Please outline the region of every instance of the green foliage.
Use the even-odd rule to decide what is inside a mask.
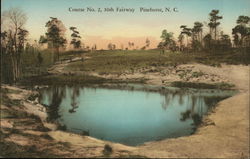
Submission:
[[[193,40],[192,42],[192,46],[193,50],[198,51],[200,51],[202,49],[202,45],[200,41],[196,40]]]
[[[116,45],[111,43],[109,43],[107,47],[109,50],[115,50],[116,49]]]
[[[169,52],[166,54],[161,54],[161,50],[113,50],[111,51],[98,51],[90,53],[86,53],[86,55],[91,57],[91,58],[83,62],[81,62],[81,61],[69,64],[66,68],[66,70],[79,71],[94,71],[98,73],[100,72],[105,73],[103,72],[110,73],[121,73],[127,71],[131,72],[134,70],[141,68],[141,69],[145,69],[149,68],[153,66],[169,66],[179,64],[187,63],[191,61],[192,61],[193,57],[192,55],[184,54],[176,52],[176,53]]]
[[[221,50],[227,50],[231,48],[232,46],[231,40],[229,35],[225,34],[224,35],[222,31],[221,34],[220,38],[218,42]]]
[[[192,36],[192,49],[196,51],[199,50],[203,49],[202,48],[202,38],[203,24],[200,22],[196,22],[195,21],[194,26],[191,30]]]
[[[82,75],[67,74],[64,74],[60,75],[51,75],[31,76],[21,80],[20,83],[24,85],[35,85],[39,84],[48,85],[62,85],[69,84],[67,85],[76,84],[99,84],[107,81],[106,80],[106,79],[93,76],[90,76],[86,74]]]
[[[88,71],[92,72],[92,71],[103,74],[108,73],[115,73],[120,74],[126,72],[130,72],[130,73],[134,72],[138,69],[146,70],[152,67],[170,66],[174,66],[187,63],[194,62],[200,63],[212,66],[220,66],[220,63],[235,64],[245,64],[250,63],[250,58],[250,54],[242,54],[242,51],[237,49],[233,49],[226,51],[221,51],[215,54],[212,54],[204,52],[196,52],[184,53],[178,52],[172,53],[174,52],[169,52],[166,54],[161,54],[161,50],[157,49],[153,50],[123,50],[101,51],[97,51],[89,53],[84,54],[90,58],[83,62],[79,61],[78,62],[70,63],[64,70],[71,71]]]
[[[128,45],[131,50],[132,47],[133,49],[135,45],[134,42],[128,42]],[[147,47],[145,46],[144,46],[145,48]]]
[[[180,27],[182,30],[180,34],[183,35],[187,36],[186,37],[186,47],[188,47],[189,42],[189,38],[192,34],[191,31],[192,29],[191,28],[187,28],[187,26],[185,25],[181,25]]]
[[[104,156],[108,156],[111,155],[111,154],[113,151],[112,147],[110,145],[106,144],[105,145],[103,151]]]
[[[180,27],[182,30],[181,34],[183,34],[187,36],[191,36],[191,31],[192,29],[191,28],[187,28],[187,26],[185,25],[181,25]]]
[[[182,72],[178,74],[181,80],[182,79],[187,75],[187,72],[183,72],[185,71]]]
[[[150,41],[147,37],[145,44],[146,43],[145,47],[148,48],[150,45]]]
[[[237,22],[238,26],[237,24],[232,30],[232,33],[234,37],[234,42],[237,47],[241,46],[242,47],[250,47],[250,17],[246,16],[239,16],[236,22]]]
[[[183,34],[179,34],[178,39],[178,41],[180,45],[180,47],[185,47],[183,45],[184,35]]]
[[[176,46],[176,44],[173,38],[173,33],[171,32],[166,32],[168,31],[164,29],[162,32],[162,34],[160,38],[163,40],[159,43],[158,48],[164,49],[175,50]]]
[[[59,60],[59,48],[64,47],[65,47],[66,42],[67,42],[65,38],[64,37],[64,33],[66,30],[62,22],[56,18],[50,17],[51,20],[48,21],[45,26],[47,27],[47,33],[46,31],[45,36],[41,36],[39,42],[42,43],[46,43],[48,44],[48,48],[52,48],[55,52],[54,51],[53,61]],[[57,54],[57,57],[54,55]]]
[[[167,32],[167,30],[163,30],[162,33],[161,38],[163,42],[170,42],[171,41],[173,37],[173,33],[171,32]]]
[[[200,71],[198,72],[193,72],[191,76],[193,79],[193,77],[197,78],[203,76],[204,74],[204,73]]]
[[[222,82],[221,83],[217,83],[216,86],[218,89],[231,89],[236,86],[233,84]]]
[[[11,8],[8,10],[3,12],[3,16],[6,21],[8,21],[8,23],[6,27],[5,25],[7,24],[3,23],[3,28],[9,28],[5,30],[1,30],[1,62],[2,60],[1,67],[2,67],[1,72],[2,82],[12,84],[12,83],[16,83],[22,76],[21,63],[22,62],[20,57],[24,50],[24,46],[27,39],[28,31],[24,29],[23,25],[26,23],[27,17],[23,11],[21,9],[17,8]]]
[[[74,27],[70,27],[70,29],[73,33],[71,35],[72,40],[71,40],[70,44],[72,44],[74,48],[74,49],[78,49],[81,48],[81,39],[80,41],[81,37],[82,36],[80,36],[78,31],[76,29],[78,28]]]
[[[45,36],[41,35],[39,40],[39,44],[43,44],[48,42],[48,40]]]
[[[23,77],[36,76],[34,75],[45,74],[47,73],[47,68],[51,66],[54,62],[53,61],[53,53],[49,50],[40,50],[36,48],[32,47],[30,47],[24,50],[27,50],[22,54],[21,59],[22,59],[22,63]]]
[[[239,16],[236,22],[237,22],[237,24],[243,25],[247,25],[249,23],[250,19],[250,17],[242,15],[240,16]]]
[[[47,39],[47,41],[51,42],[51,47],[54,48],[58,48],[62,46],[65,46],[63,45],[67,42],[66,41],[63,37],[60,36],[60,29],[54,24],[50,24],[50,22],[48,22],[46,26],[47,27],[49,27],[49,31],[46,33]]]
[[[232,45],[231,40],[229,35],[225,34],[222,33],[224,32],[221,32],[220,39],[216,40],[212,39],[212,36],[209,34],[206,35],[203,39],[204,44],[204,48],[207,52],[211,52],[215,54],[216,53],[219,51],[222,52],[229,51],[227,50],[231,49]]]
[[[210,32],[211,36],[213,31],[214,33],[214,39],[217,40],[217,28],[220,24],[221,23],[217,21],[221,19],[224,17],[217,15],[219,14],[219,10],[213,10],[209,13],[210,19],[210,23],[209,21],[208,25],[210,28]]]
[[[202,83],[192,82],[188,82],[174,81],[176,82],[172,82],[171,85],[171,86],[176,87],[191,88],[207,89],[231,89],[235,86],[232,84],[226,83],[224,82],[212,84]]]
[[[40,52],[39,51],[37,56],[39,67],[41,65],[43,61],[43,57],[42,57]]]

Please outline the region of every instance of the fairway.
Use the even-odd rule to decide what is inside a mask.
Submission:
[[[145,69],[165,67],[172,66],[176,66],[180,64],[195,63],[200,63],[212,66],[220,66],[220,63],[234,64],[245,63],[249,63],[249,60],[246,59],[249,58],[249,54],[243,54],[239,52],[235,52],[233,51],[214,54],[203,52],[181,52],[175,51],[177,52],[165,51],[163,54],[161,49],[155,49],[153,50],[111,50],[97,51],[85,53],[79,56],[87,57],[84,62],[80,61],[71,63],[65,68],[65,70],[78,71],[90,71],[96,72],[100,74],[111,73],[122,73],[126,72],[128,73],[132,73],[136,70],[142,71]],[[71,56],[68,53],[67,56]]]

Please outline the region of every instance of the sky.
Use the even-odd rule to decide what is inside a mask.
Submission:
[[[46,31],[45,23],[49,20],[49,17],[56,17],[61,20],[67,29],[66,35],[67,39],[70,39],[70,32],[69,27],[73,26],[77,27],[82,37],[82,42],[91,47],[92,45],[96,44],[98,49],[106,49],[109,42],[116,44],[119,49],[122,44],[124,48],[127,47],[129,41],[135,43],[135,46],[140,48],[145,45],[146,37],[151,41],[150,47],[152,48],[156,47],[160,40],[160,36],[163,29],[174,33],[174,37],[177,38],[180,32],[180,25],[186,25],[192,28],[195,21],[208,22],[209,12],[213,9],[218,9],[223,17],[220,27],[225,33],[231,35],[232,29],[236,24],[236,21],[239,15],[246,15],[250,16],[250,0],[41,0],[1,0],[2,11],[17,7],[21,8],[26,13],[28,20],[25,27],[29,32],[29,40],[31,41],[39,39],[40,35],[44,35]],[[69,7],[74,8],[85,8],[90,7],[95,9],[100,8],[103,10],[105,8],[131,8],[135,9],[135,13],[127,12],[70,12]],[[140,12],[140,7],[147,8],[177,8],[178,12]]]

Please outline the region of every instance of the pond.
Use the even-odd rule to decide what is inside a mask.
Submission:
[[[78,133],[84,133],[93,137],[129,145],[138,145],[146,142],[189,135],[193,133],[197,127],[201,122],[202,116],[204,115],[221,100],[234,95],[235,91],[229,91],[205,89],[183,89],[171,87],[161,87],[157,88],[153,86],[135,85],[128,85],[124,87],[110,87],[64,86],[53,86],[41,90],[41,95],[40,102],[48,107],[49,121],[55,121],[64,126],[67,131]]]

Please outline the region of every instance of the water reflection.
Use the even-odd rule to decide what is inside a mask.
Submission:
[[[69,109],[70,114],[71,113],[75,113],[77,108],[80,106],[78,106],[79,102],[78,103],[77,99],[80,94],[79,88],[80,90],[80,88],[76,86],[72,86],[71,89],[72,90],[71,95],[71,107],[73,108]]]
[[[41,91],[42,95],[40,101],[44,104],[48,105],[49,121],[56,121],[66,126],[67,130],[87,135],[106,140],[108,140],[130,145],[135,145],[143,143],[147,141],[158,140],[165,138],[177,137],[191,134],[202,121],[202,116],[208,112],[217,102],[234,94],[234,91],[208,90],[170,88],[155,89],[142,86],[135,85],[121,89],[114,87],[99,88],[95,87],[69,86],[54,86]]]
[[[59,107],[61,104],[63,98],[65,98],[65,91],[66,87],[64,86],[62,87],[52,87],[51,90],[45,90],[45,94],[49,95],[47,96],[49,101],[51,101],[48,104],[49,107],[48,112],[48,121],[53,121],[61,117],[61,115],[59,113]]]

